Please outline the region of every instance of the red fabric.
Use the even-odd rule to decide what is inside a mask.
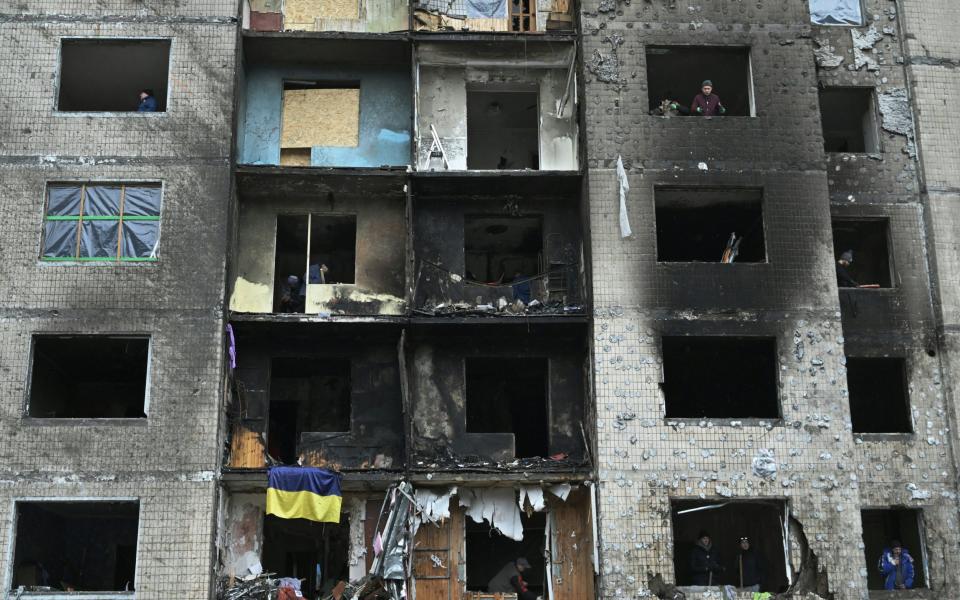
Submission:
[[[281,587],[279,591],[277,600],[302,600],[302,597],[298,597],[295,590],[291,587]]]

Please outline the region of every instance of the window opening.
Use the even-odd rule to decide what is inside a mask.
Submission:
[[[170,40],[101,39],[63,39],[61,45],[59,90],[57,110],[67,112],[164,112],[166,108],[170,47]],[[141,94],[147,89],[153,101],[142,99]]]
[[[513,433],[516,458],[544,457],[549,455],[549,423],[547,406],[548,396],[548,362],[546,358],[512,358],[467,358],[466,363],[466,431],[470,433]]]
[[[543,238],[541,217],[500,217],[467,215],[464,219],[464,238],[465,278],[469,281],[497,285],[517,283],[516,295],[529,304],[536,282],[532,278],[542,272]]]
[[[879,135],[873,88],[839,87],[828,87],[820,90],[819,99],[825,151],[829,153],[843,152],[854,153],[876,153],[880,151],[879,142]]]
[[[351,428],[351,363],[349,359],[320,358],[273,358],[271,371],[268,446],[270,455],[286,464],[294,464],[297,460],[300,435],[305,432],[349,432]]]
[[[149,356],[149,338],[102,336],[38,336],[33,338],[33,360],[28,415],[37,418],[144,418]]]
[[[908,393],[905,358],[847,357],[846,363],[852,424],[854,433],[908,433],[912,432]]]
[[[16,525],[13,573],[11,589],[15,590],[20,586],[45,586],[58,591],[131,591],[135,589],[135,569],[138,532],[139,506],[136,501],[116,502],[97,501],[69,502],[50,501],[36,502],[16,502]]]
[[[659,262],[766,262],[766,256],[762,207],[762,191],[750,190],[675,188],[656,188],[655,193],[657,241],[657,258]]]
[[[509,0],[511,5],[511,30],[515,32],[528,32],[536,30],[536,0]]]
[[[499,169],[521,170],[522,169],[539,169],[539,101],[537,91],[526,86],[517,89],[503,88],[496,86],[484,86],[480,88],[467,90],[467,155],[468,169],[490,170]]]
[[[349,515],[341,513],[339,524],[317,522],[304,519],[283,519],[270,515],[264,516],[262,562],[264,572],[273,573],[277,575],[302,579],[301,590],[306,598],[328,598],[339,581],[349,581],[349,554],[350,536]]]
[[[742,589],[760,585],[756,591],[786,589],[789,584],[783,536],[786,506],[784,502],[775,501],[755,502],[721,502],[710,500],[673,500],[671,506],[674,546],[674,561],[677,586],[708,585],[716,586],[731,585]]]
[[[360,88],[358,82],[339,82],[285,81],[283,91],[282,121],[280,147],[280,164],[286,166],[311,166],[311,147],[357,147],[359,143]]]
[[[890,508],[861,510],[865,559],[868,573],[868,590],[895,589],[898,569],[904,589],[927,588],[926,565],[923,537],[921,527],[922,511],[903,508]],[[911,560],[898,560],[895,566],[889,557],[898,541],[901,548],[901,556],[909,556]],[[882,560],[887,554],[887,561]]]
[[[848,25],[859,26],[863,24],[861,0],[809,0],[809,8],[812,23],[822,25]]]
[[[667,418],[779,418],[777,380],[776,342],[774,338],[761,338],[718,336],[701,337],[671,336],[662,338],[664,385]]]
[[[528,585],[528,590],[536,596],[544,595],[545,583],[545,564],[544,557],[545,541],[546,513],[535,513],[528,515],[521,513],[521,522],[523,530],[523,540],[518,542],[504,536],[486,522],[477,523],[470,519],[465,519],[466,570],[466,587],[468,591],[487,592],[492,593],[510,591],[504,583],[509,584],[509,579],[515,570],[510,569],[518,558],[525,558],[530,567],[523,572],[523,579]]]
[[[41,260],[51,262],[156,262],[159,240],[161,199],[161,186],[145,184],[56,184],[48,186]]]
[[[891,288],[892,271],[888,248],[888,222],[884,219],[856,220],[833,220],[833,235],[838,287]]]
[[[742,47],[668,46],[648,46],[646,52],[649,108],[651,113],[668,116],[694,116],[713,115],[732,116],[754,116],[750,56],[750,49]],[[698,102],[698,98],[704,91],[704,85],[710,82],[710,95]],[[698,105],[703,111],[697,111]]]
[[[355,279],[356,243],[356,216],[306,215],[278,215],[276,245],[274,311],[284,313],[301,313],[305,311],[306,284],[353,284]]]

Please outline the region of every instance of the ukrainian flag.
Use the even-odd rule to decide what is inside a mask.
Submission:
[[[339,475],[325,469],[309,467],[283,467],[270,467],[266,503],[266,513],[287,519],[300,518],[321,522],[339,523],[342,501]]]

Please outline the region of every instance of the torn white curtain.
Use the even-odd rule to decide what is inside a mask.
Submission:
[[[811,21],[816,24],[829,25],[860,25],[862,20],[860,0],[810,0],[810,7]]]
[[[619,204],[619,218],[621,237],[626,238],[630,236],[632,232],[629,222],[629,218],[626,204],[627,194],[630,188],[627,176],[623,165],[621,156],[618,156],[616,168],[618,184]]]
[[[511,488],[503,488],[481,489],[465,488],[460,490],[459,499],[459,505],[466,508],[465,514],[477,523],[481,523],[485,520],[489,522],[490,526],[498,530],[505,536],[516,541],[523,541],[523,530],[516,492]]]
[[[534,486],[520,486],[518,506],[522,510],[524,510],[524,502],[526,498],[529,498],[530,505],[536,513],[544,511],[546,507],[542,488],[538,485]]]
[[[561,500],[565,502],[572,488],[571,484],[565,483],[555,484],[546,489],[553,495],[559,498]]]
[[[452,486],[452,488],[440,490],[417,488],[414,493],[414,497],[417,505],[418,517],[420,523],[437,523],[444,519],[451,518],[449,506],[451,496],[456,494],[457,488]]]
[[[467,18],[507,18],[509,15],[507,11],[508,5],[506,0],[464,0],[466,7]]]

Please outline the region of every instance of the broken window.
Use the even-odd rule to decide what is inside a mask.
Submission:
[[[546,358],[467,358],[466,363],[466,432],[471,433],[510,433],[514,434],[515,454],[517,458],[544,457],[549,455],[547,395],[548,362]]]
[[[888,221],[884,219],[865,219],[861,220],[841,219],[833,219],[833,233],[835,260],[849,260],[847,265],[838,264],[837,273],[839,287],[861,287],[884,288],[892,287],[892,268],[888,248]]]
[[[33,341],[33,360],[28,415],[38,418],[145,418],[149,355],[149,339],[144,337],[86,335],[82,336],[36,336]]]
[[[264,516],[263,529],[263,545],[261,562],[264,572],[302,579],[301,590],[306,598],[328,597],[339,581],[349,581],[349,554],[350,536],[349,515],[341,512],[340,523],[322,523],[304,519],[283,519],[270,515]]]
[[[502,169],[539,169],[539,97],[535,86],[519,85],[514,86],[488,85],[468,86],[467,96],[467,168],[483,170]]]
[[[170,40],[142,39],[63,39],[61,46],[59,91],[57,107],[59,111],[95,112],[136,111],[140,108],[140,93],[145,90],[151,91],[156,104],[155,112],[164,112],[166,108],[170,46]]]
[[[542,264],[543,241],[541,217],[468,216],[464,217],[464,245],[465,277],[468,281],[498,285],[515,284],[515,296],[529,303],[535,282],[530,279],[543,271]]]
[[[820,90],[819,99],[825,151],[829,153],[841,152],[856,153],[876,153],[880,151],[877,119],[873,88],[857,87],[827,87]]]
[[[696,188],[656,188],[655,193],[657,244],[657,260],[661,262],[766,262],[762,207],[762,191],[755,190]]]
[[[276,237],[274,312],[299,313],[304,312],[308,285],[341,284],[353,284],[355,277],[356,245],[356,217],[352,215],[278,215]]]
[[[853,433],[908,433],[912,431],[908,395],[905,359],[899,358],[847,357],[846,363],[850,405]]]
[[[891,542],[899,542],[902,548],[912,559],[912,567],[913,575],[912,588],[927,588],[925,547],[922,532],[922,514],[920,510],[901,508],[889,508],[887,509],[867,509],[861,511],[864,549],[868,578],[868,589],[875,590],[885,589],[884,583],[886,578],[880,571],[881,556],[891,547]]]
[[[492,529],[488,522],[477,523],[468,517],[465,522],[466,590],[471,591],[486,592],[491,581],[502,570],[518,558],[524,557],[530,564],[530,568],[523,573],[524,580],[528,585],[529,591],[536,595],[543,595],[545,586],[545,564],[544,560],[546,513],[533,513],[529,516],[521,513],[520,518],[522,526],[523,540],[518,542],[503,535],[496,529]]]
[[[518,32],[527,32],[536,30],[536,0],[509,0],[510,5],[511,31]]]
[[[702,337],[668,336],[662,338],[664,386],[667,418],[779,418],[777,379],[776,342],[774,338],[717,336]]]
[[[20,586],[48,586],[53,590],[85,592],[131,591],[135,589],[135,570],[138,533],[139,505],[136,501],[113,502],[89,501],[76,502],[60,501],[30,502],[18,501],[16,505],[15,544],[11,589],[15,590]]]
[[[92,262],[148,262],[157,260],[160,228],[161,186],[148,184],[56,184],[48,185],[41,259],[45,261]]]
[[[863,25],[861,0],[809,0],[810,17],[813,23],[821,25],[851,25],[858,26]]]
[[[759,583],[761,590],[785,590],[789,582],[787,576],[786,546],[783,533],[786,528],[786,504],[781,501],[748,501],[672,500],[671,505],[676,583],[681,586],[702,585],[748,587]],[[741,543],[742,538],[748,539],[746,544]]]
[[[652,112],[660,108],[665,101],[676,102],[681,109],[671,114],[686,115],[698,115],[692,107],[695,97],[701,93],[701,85],[706,80],[711,80],[713,88],[712,93],[718,96],[726,110],[725,116],[755,116],[749,48],[737,47],[675,46],[664,47],[649,46],[646,50],[648,93],[649,107]]]
[[[311,147],[358,147],[359,141],[360,85],[356,82],[339,82],[285,81],[283,91],[282,122],[280,146],[280,164],[287,166],[311,166]]]
[[[316,358],[298,358],[273,358],[271,372],[268,442],[269,454],[285,464],[296,464],[300,435],[305,432],[349,432],[351,428],[351,363],[350,359]]]

